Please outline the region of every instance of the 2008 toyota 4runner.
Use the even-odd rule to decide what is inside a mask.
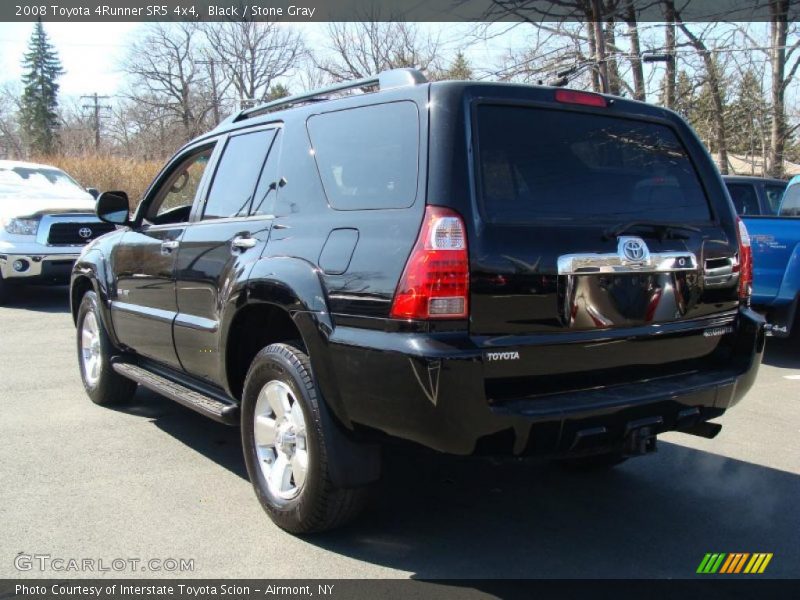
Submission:
[[[708,422],[738,402],[754,382],[764,346],[764,321],[748,307],[751,279],[749,238],[706,151],[685,122],[668,110],[624,99],[559,88],[472,82],[428,82],[415,70],[399,70],[243,111],[181,149],[156,179],[131,217],[124,192],[105,192],[98,201],[99,218],[125,227],[89,244],[74,267],[71,290],[81,374],[87,393],[98,405],[129,401],[139,383],[210,417],[241,428],[246,465],[260,503],[279,526],[297,533],[333,528],[357,514],[368,486],[380,476],[380,441],[397,438],[453,454],[494,453],[549,456],[585,466],[607,466],[654,449],[657,435],[670,429],[713,438],[721,426]]]

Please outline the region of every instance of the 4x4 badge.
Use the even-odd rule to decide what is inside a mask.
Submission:
[[[650,252],[644,240],[638,237],[633,237],[625,236],[618,239],[618,253],[623,261],[642,263],[647,263],[650,258]]]

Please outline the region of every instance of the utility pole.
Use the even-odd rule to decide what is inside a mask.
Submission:
[[[91,109],[93,112],[93,128],[95,135],[95,151],[98,151],[100,146],[100,124],[101,110],[111,110],[111,105],[100,105],[100,100],[110,99],[110,96],[101,96],[96,92],[90,95],[81,96],[81,99],[88,99],[92,101],[92,104],[86,104],[81,106],[85,109]]]
[[[205,60],[197,60],[193,62],[199,65],[208,65],[209,69],[212,89],[212,103],[214,123],[215,126],[219,124],[220,120],[219,109],[219,105],[217,92],[216,69],[215,71],[216,61],[212,58]]]

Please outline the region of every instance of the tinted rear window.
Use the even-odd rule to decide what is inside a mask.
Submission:
[[[519,222],[543,219],[553,220],[598,219],[615,221],[631,219],[664,220],[689,222],[709,221],[710,213],[708,203],[696,173],[682,145],[670,128],[652,123],[566,111],[504,106],[484,105],[478,107],[478,135],[481,196],[486,216],[492,221]]]
[[[405,101],[362,107],[317,115],[308,119],[308,129],[317,165],[328,201],[334,208],[346,210],[357,209],[405,208],[413,204],[416,196],[418,171],[419,139],[419,120],[416,104]]]
[[[264,130],[234,136],[229,139],[216,171],[207,199],[202,219],[207,219],[246,216],[250,211],[255,187],[274,135],[274,130]]]

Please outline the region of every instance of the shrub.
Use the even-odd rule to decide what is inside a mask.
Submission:
[[[163,165],[162,161],[142,160],[109,155],[63,156],[55,155],[50,156],[32,157],[32,161],[57,167],[65,171],[84,187],[94,187],[101,191],[120,190],[127,192],[130,199],[131,208],[136,208],[143,194]]]

